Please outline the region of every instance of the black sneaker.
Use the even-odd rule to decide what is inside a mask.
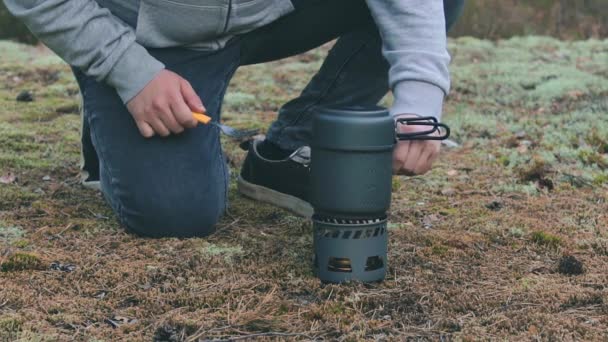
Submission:
[[[238,191],[244,196],[286,209],[300,216],[310,218],[314,212],[308,200],[310,148],[306,146],[294,151],[288,151],[282,150],[275,145],[265,140],[251,140],[240,147],[249,150],[238,179]]]

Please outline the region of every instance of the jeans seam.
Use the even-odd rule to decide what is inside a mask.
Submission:
[[[122,200],[115,196],[114,200],[111,200],[110,203],[115,203],[116,207],[116,212],[118,216],[120,221],[126,224],[126,221],[123,209]],[[90,115],[85,115],[85,119],[88,121],[90,134],[92,135],[92,139],[99,143],[99,138],[91,123]],[[90,112],[89,107],[86,100],[86,90],[82,88],[83,104],[83,113]],[[100,166],[104,168],[104,169],[110,177],[110,182],[113,182],[114,177],[112,173],[111,169],[106,166],[105,163],[100,163]],[[108,160],[105,155],[104,149],[95,149],[100,155],[101,159]],[[100,182],[101,180],[101,172],[100,174]],[[83,85],[83,88],[87,87]]]
[[[220,212],[225,212],[228,207],[228,191],[230,179],[228,178],[230,177],[224,157],[223,148],[221,142],[221,134],[217,128],[218,133],[217,138],[219,146],[219,154],[220,166],[222,171],[223,177],[224,199],[224,208]],[[219,107],[218,116],[218,120],[220,120],[221,113],[223,105],[223,100],[229,84],[229,81],[232,77],[238,68],[240,64],[241,59],[240,52],[240,43],[238,46],[239,50],[235,61],[228,70],[229,70],[223,78],[222,90],[219,97],[221,100]]]

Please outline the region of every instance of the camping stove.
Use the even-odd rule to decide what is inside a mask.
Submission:
[[[387,212],[390,206],[392,179],[392,152],[397,140],[443,140],[449,136],[449,128],[432,117],[421,117],[393,119],[386,109],[376,107],[368,109],[322,109],[313,117],[313,136],[311,146],[311,203],[314,209],[313,221],[314,231],[314,266],[316,274],[322,281],[338,283],[351,280],[370,282],[383,280],[386,274],[388,237],[387,224]],[[396,133],[396,125],[410,125],[427,126],[422,132],[408,133]]]

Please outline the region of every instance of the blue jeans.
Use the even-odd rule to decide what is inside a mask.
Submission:
[[[218,128],[207,125],[200,125],[181,134],[165,138],[155,137],[147,140],[141,136],[128,110],[112,88],[74,70],[83,98],[83,146],[84,168],[91,179],[100,179],[102,193],[122,224],[130,231],[140,235],[156,237],[167,236],[205,236],[213,232],[216,224],[226,209],[229,172],[221,147]],[[224,94],[231,78],[239,66],[270,61],[301,53],[333,39],[339,38],[319,70],[298,98],[287,103],[280,110],[278,119],[269,128],[266,138],[285,149],[294,149],[309,143],[312,112],[320,106],[348,106],[377,104],[388,91],[388,65],[381,53],[381,39],[363,0],[293,0],[296,10],[291,14],[255,31],[235,38],[222,50],[210,52],[196,51],[181,48],[149,49],[150,53],[165,64],[167,68],[188,80],[199,95],[214,120],[219,120]],[[463,0],[445,0],[446,16],[449,27],[455,21],[462,8]],[[136,26],[134,13],[115,13],[132,26]],[[108,4],[109,10],[124,11],[124,7],[113,8]],[[351,15],[344,16],[343,9],[347,6]],[[310,22],[320,23],[311,29]]]

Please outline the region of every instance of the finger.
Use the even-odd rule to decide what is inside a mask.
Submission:
[[[168,112],[162,114],[159,118],[163,122],[164,126],[168,128],[169,129],[171,133],[176,134],[183,132],[184,128],[177,121],[175,117],[173,112],[170,110],[166,111]]]
[[[414,171],[417,175],[421,175],[426,173],[430,170],[431,166],[431,158],[433,151],[433,147],[431,143],[425,140],[422,144],[422,149],[420,155],[416,164],[416,167]]]
[[[440,154],[439,149],[432,149],[430,152],[428,162],[432,165],[438,159],[439,155]]]
[[[170,135],[170,131],[164,124],[161,120],[157,118],[147,123],[154,129],[155,133],[163,137],[166,137]]]
[[[441,148],[441,143],[434,141],[426,142],[424,150],[420,159],[423,160],[422,165],[425,165],[425,169],[421,171],[425,173],[431,170],[435,161],[439,157],[439,153]]]
[[[431,145],[429,147],[428,145],[427,164],[429,165],[429,169],[431,169],[434,163],[438,158],[440,154],[441,144],[441,143],[433,141],[433,142],[428,143]]]
[[[409,149],[408,154],[403,166],[403,169],[413,172],[415,171],[419,162],[420,157],[423,147],[422,141],[412,141],[412,145]]]
[[[395,149],[393,153],[393,160],[392,164],[393,174],[399,174],[407,158],[408,152],[412,142],[407,141],[405,142],[399,142]]]
[[[146,138],[150,138],[154,136],[155,132],[153,128],[147,123],[143,121],[136,121],[136,124],[139,130],[141,135]]]
[[[198,122],[193,118],[192,111],[183,99],[181,99],[171,104],[171,109],[175,118],[179,124],[183,127],[188,128],[192,128],[197,126]]]
[[[415,174],[420,175],[427,173],[431,168],[431,166],[432,162],[430,160],[432,152],[428,149],[424,149],[421,153],[417,164],[415,170],[414,169]]]
[[[189,107],[191,111],[196,111],[194,112],[203,113],[207,111],[203,104],[201,99],[196,93],[189,82],[185,80],[181,80],[180,87],[181,93],[185,102]]]

